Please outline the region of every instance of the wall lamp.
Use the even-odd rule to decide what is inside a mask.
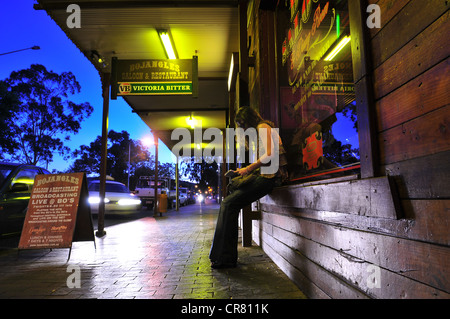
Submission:
[[[233,52],[231,56],[231,60],[230,65],[228,80],[228,90],[229,92],[234,91],[235,84],[237,76],[237,74],[239,70],[239,53],[237,52]]]
[[[108,65],[105,58],[100,55],[97,50],[91,50],[91,53],[90,58],[94,61],[99,64],[104,68]]]
[[[193,117],[192,111],[190,115],[190,116],[186,118],[186,121],[189,126],[193,129],[195,128],[195,127],[198,123],[197,119]]]
[[[335,56],[350,42],[351,38],[349,35],[347,35],[339,41],[339,42],[332,50],[324,59],[324,61],[332,61]]]
[[[173,45],[173,41],[170,34],[167,30],[158,30],[158,33],[165,50],[168,59],[177,59],[177,56],[175,46]]]

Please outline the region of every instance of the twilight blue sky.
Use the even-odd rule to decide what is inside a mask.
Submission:
[[[81,92],[70,98],[76,102],[89,102],[94,108],[94,112],[88,119],[81,123],[81,130],[77,135],[73,135],[68,145],[73,151],[81,145],[87,145],[95,139],[101,132],[102,107],[101,84],[98,73],[90,62],[68,38],[50,17],[42,10],[37,11],[33,9],[34,0],[25,0],[11,1],[1,0],[0,25],[2,32],[2,38],[0,42],[0,53],[8,52],[31,47],[35,45],[40,46],[41,50],[29,50],[0,56],[0,79],[8,78],[12,71],[29,68],[31,64],[42,64],[49,70],[59,73],[66,71],[72,71],[81,86]],[[128,131],[132,139],[140,139],[151,136],[150,130],[147,126],[136,114],[132,113],[130,106],[120,97],[116,100],[110,100],[110,108],[109,129],[119,132],[123,130]],[[49,164],[48,169],[66,170],[73,161],[65,162],[55,153],[53,162]],[[170,151],[164,144],[160,143],[159,159],[161,163],[174,161]],[[153,147],[150,151],[154,154]]]

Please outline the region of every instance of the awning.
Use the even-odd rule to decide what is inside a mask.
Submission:
[[[199,92],[197,99],[190,96],[126,96],[125,100],[131,108],[170,149],[173,143],[170,139],[170,133],[174,128],[189,124],[181,119],[191,116],[201,119],[203,129],[210,127],[225,128],[227,124],[229,102],[227,83],[231,54],[238,51],[238,1],[217,1],[213,0],[181,1],[127,0],[94,1],[80,0],[75,3],[80,7],[81,21],[80,28],[70,28],[67,22],[72,11],[67,12],[69,6],[75,2],[69,0],[38,0],[35,9],[44,9],[100,73],[111,73],[111,58],[126,59],[167,59],[157,31],[161,29],[169,30],[173,39],[179,59],[191,59],[194,55],[198,57]],[[94,51],[104,59],[105,63],[100,63],[92,56]]]

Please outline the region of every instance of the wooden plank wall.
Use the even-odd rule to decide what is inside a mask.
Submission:
[[[315,185],[300,185],[280,187],[260,201],[261,219],[253,222],[253,239],[302,290],[309,298],[450,298],[450,238],[449,234],[450,198],[450,90],[449,57],[450,45],[449,0],[369,0],[381,8],[382,28],[370,30],[374,86],[381,174],[395,181],[401,208],[401,216],[359,214],[355,206],[354,213],[339,211],[332,205],[344,205],[341,194],[353,182],[364,185],[364,180],[355,179],[345,182]],[[365,197],[361,192],[348,192],[349,202],[358,202],[354,196]],[[326,197],[331,204],[318,205],[316,201]]]

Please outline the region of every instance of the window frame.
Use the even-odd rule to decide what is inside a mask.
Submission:
[[[360,158],[360,171],[357,177],[361,179],[367,178],[371,178],[380,176],[379,169],[379,154],[377,137],[376,132],[376,113],[373,89],[373,85],[371,59],[369,30],[365,23],[366,19],[366,9],[368,5],[367,0],[347,0],[350,21],[351,47],[353,74],[356,108],[356,112],[358,119],[358,134]],[[349,175],[342,177],[329,176],[322,179],[302,181],[301,177],[298,182],[292,181],[292,184],[303,184],[327,182],[331,180],[351,179],[355,179],[355,175]],[[279,113],[278,120],[281,124],[281,103],[279,103],[277,112]],[[280,92],[280,83],[278,80],[277,85],[277,91]],[[281,43],[279,38],[275,40],[277,46]],[[275,30],[275,34],[279,34],[278,30]],[[309,178],[306,175],[304,179]]]

